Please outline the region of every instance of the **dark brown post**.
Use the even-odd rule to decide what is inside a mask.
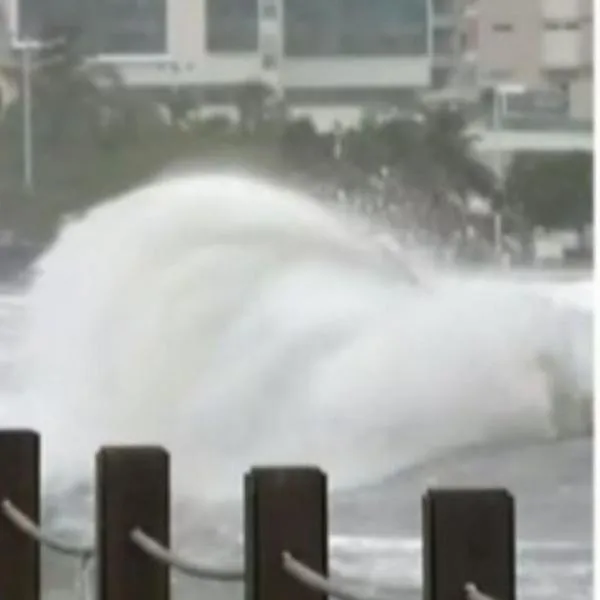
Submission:
[[[482,592],[499,600],[515,600],[515,543],[514,502],[510,493],[502,489],[467,489],[459,490],[428,490],[423,499],[423,544],[424,600],[464,600],[464,585],[471,581]]]
[[[0,431],[0,503],[6,499],[35,522],[39,524],[40,502],[40,439],[36,432],[25,430]],[[8,520],[4,513],[0,513],[0,600],[40,600],[40,552],[38,543],[20,530]]]
[[[246,600],[322,600],[323,596],[295,580],[282,569],[282,553],[287,550],[297,559],[318,572],[326,575],[328,571],[327,546],[327,483],[325,474],[317,468],[254,468],[245,478],[245,549],[246,563]]]
[[[97,572],[98,600],[131,600],[137,598],[148,600],[168,600],[170,591],[168,567],[156,561],[146,554],[131,541],[130,533],[137,528],[164,545],[169,547],[169,455],[160,447],[104,447],[97,455],[97,519],[96,528],[98,559]]]

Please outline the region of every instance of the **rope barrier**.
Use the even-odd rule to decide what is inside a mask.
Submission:
[[[80,560],[79,574],[75,582],[76,594],[83,600],[91,600],[93,596],[89,575],[89,571],[95,555],[95,548],[90,545],[83,545],[71,543],[56,539],[43,532],[40,526],[34,522],[8,499],[3,499],[1,506],[2,512],[9,522],[23,533],[36,541],[41,545],[63,555],[76,558]]]
[[[53,550],[58,553],[68,556],[79,558],[89,558],[93,557],[95,550],[93,546],[76,544],[58,540],[43,532],[39,526],[35,523],[9,500],[5,499],[2,503],[2,511],[11,523],[24,533],[35,540],[43,546]]]
[[[356,594],[344,588],[341,584],[335,583],[330,579],[319,573],[297,560],[288,552],[284,552],[282,556],[284,570],[298,581],[307,586],[326,595],[334,597],[340,600],[366,600],[367,597]]]
[[[225,568],[205,566],[195,563],[188,559],[180,557],[143,532],[142,530],[138,528],[131,532],[131,540],[143,551],[157,561],[167,565],[182,573],[198,579],[226,582],[239,581],[243,581],[245,577],[243,568]]]
[[[349,590],[343,585],[315,571],[295,558],[288,552],[284,552],[282,556],[284,570],[301,583],[325,595],[337,598],[340,600],[374,600],[374,596],[361,595]],[[470,582],[465,585],[465,600],[495,600],[496,599],[480,591],[474,583]]]
[[[467,600],[494,600],[496,599],[480,591],[474,583],[468,582],[465,586],[465,595]]]
[[[56,539],[47,534],[35,523],[9,500],[5,498],[1,505],[2,512],[13,525],[43,546],[63,555],[78,558],[81,562],[81,573],[79,586],[83,599],[91,598],[88,573],[95,556],[95,546],[75,544]],[[238,567],[217,567],[201,565],[186,558],[180,557],[136,527],[130,534],[131,542],[153,559],[189,576],[199,579],[224,582],[242,582],[245,578],[244,568]],[[329,596],[342,600],[374,600],[373,597],[356,593],[348,589],[342,584],[315,571],[295,558],[288,552],[282,552],[282,568],[291,576],[304,585]],[[480,591],[474,583],[468,582],[464,588],[466,600],[495,600],[494,598]]]

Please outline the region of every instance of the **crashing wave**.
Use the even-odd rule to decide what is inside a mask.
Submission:
[[[195,498],[238,497],[242,471],[256,463],[317,463],[329,472],[333,487],[357,486],[446,450],[472,444],[525,439],[550,439],[558,435],[584,435],[590,432],[589,402],[555,401],[560,394],[549,385],[548,372],[557,387],[563,367],[576,381],[567,388],[582,389],[585,369],[575,368],[557,350],[565,339],[548,335],[558,330],[558,311],[541,310],[533,294],[503,280],[428,275],[426,281],[339,215],[302,196],[264,182],[232,176],[185,175],[154,182],[108,202],[66,226],[37,265],[38,272],[27,297],[28,313],[24,375],[31,387],[27,415],[45,435],[45,473],[69,486],[91,477],[92,456],[99,445],[109,443],[159,443],[172,450],[175,486],[179,493]],[[590,362],[585,350],[576,360]]]

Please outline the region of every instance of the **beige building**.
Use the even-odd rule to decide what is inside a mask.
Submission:
[[[590,120],[593,114],[592,92],[593,88],[593,0],[457,0],[462,14],[456,33],[459,40],[458,47],[457,73],[461,84],[479,89],[500,87],[518,84],[529,90],[550,90],[563,92],[568,112],[573,119]]]
[[[5,108],[17,95],[14,67],[14,56],[11,49],[11,31],[10,16],[11,16],[9,0],[0,0],[0,113],[1,115]]]
[[[590,119],[592,112],[592,0],[379,0],[375,2],[348,0],[123,0],[104,2],[73,0],[0,0],[0,7],[9,8],[6,20],[23,33],[37,37],[41,22],[83,23],[86,51],[97,60],[117,65],[130,85],[158,87],[194,86],[203,89],[209,102],[223,102],[232,94],[227,89],[247,81],[261,79],[283,90],[292,103],[359,115],[364,105],[400,105],[426,90],[457,91],[476,100],[483,89],[517,83],[531,90],[555,89],[566,99],[564,108],[573,118]]]

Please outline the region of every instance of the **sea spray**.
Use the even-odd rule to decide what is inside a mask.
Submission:
[[[541,350],[546,350],[557,316],[538,299],[506,281],[450,276],[421,278],[403,261],[334,212],[309,199],[268,183],[230,175],[181,175],[152,183],[107,202],[67,225],[38,263],[36,276],[27,297],[24,375],[28,384],[27,420],[43,432],[46,481],[62,491],[91,480],[94,451],[106,443],[157,443],[171,450],[175,496],[201,503],[240,497],[242,472],[257,463],[316,463],[328,471],[333,488],[361,485],[455,447],[506,441],[552,439],[556,434],[548,380],[536,361]]]

